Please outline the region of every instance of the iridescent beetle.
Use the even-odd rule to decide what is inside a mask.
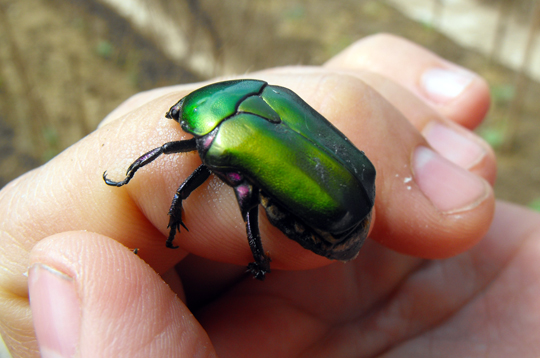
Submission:
[[[178,188],[168,213],[170,233],[166,242],[166,247],[175,248],[173,241],[181,226],[187,229],[182,220],[182,202],[213,173],[233,188],[246,226],[248,241],[255,261],[247,266],[256,279],[263,280],[270,267],[270,260],[263,250],[258,227],[258,205],[264,206],[269,221],[291,239],[317,254],[332,259],[347,261],[356,257],[368,233],[375,196],[375,168],[363,152],[359,150],[334,126],[289,89],[270,85],[260,80],[235,80],[216,83],[201,88],[184,97],[167,112],[166,117],[178,121],[184,131],[193,135],[193,139],[166,143],[141,156],[128,168],[125,179],[117,183],[102,175],[106,183],[113,186],[122,186],[128,183],[138,169],[150,163],[162,154],[198,151],[202,163]]]

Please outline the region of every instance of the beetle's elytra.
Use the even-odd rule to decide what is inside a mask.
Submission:
[[[255,262],[248,264],[248,270],[261,281],[270,270],[270,261],[262,247],[258,226],[258,204],[265,208],[269,221],[287,236],[313,252],[331,259],[347,261],[356,257],[368,233],[375,196],[375,168],[363,152],[359,150],[334,126],[289,89],[270,85],[260,80],[237,80],[216,83],[200,88],[183,98],[166,112],[166,117],[179,122],[183,130],[193,135],[193,139],[167,143],[141,156],[128,168],[125,179],[117,183],[102,175],[107,185],[122,186],[129,182],[137,170],[164,154],[197,151],[203,163],[179,186],[168,213],[170,232],[165,246],[175,248],[172,243],[181,226],[186,228],[181,218],[182,202],[213,173],[234,189],[246,227],[248,240]]]

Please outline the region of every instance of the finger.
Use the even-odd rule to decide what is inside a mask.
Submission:
[[[105,117],[99,125],[101,127],[111,122],[120,118],[152,101],[173,91],[185,92],[188,93],[209,83],[207,82],[198,82],[200,83],[195,83],[164,87],[153,89],[135,94],[126,100]]]
[[[195,153],[164,156],[138,172],[130,184],[120,188],[106,186],[100,176],[106,169],[112,179],[119,178],[132,161],[144,152],[165,142],[187,138],[186,134],[178,130],[175,122],[163,118],[163,112],[186,93],[175,93],[160,98],[93,133],[44,166],[8,186],[3,199],[12,205],[2,205],[7,224],[6,231],[14,238],[25,238],[25,246],[6,240],[5,251],[12,251],[11,257],[24,257],[24,251],[45,236],[69,230],[86,229],[112,237],[130,247],[140,247],[140,255],[159,272],[165,272],[184,256],[187,251],[209,259],[238,264],[248,263],[252,260],[245,238],[245,228],[232,191],[216,178],[212,178],[195,191],[185,203],[185,222],[190,231],[179,234],[177,241],[185,251],[164,250],[163,245],[167,222],[167,212],[171,198],[178,186],[201,162]],[[414,255],[433,257],[452,255],[472,245],[487,228],[492,210],[492,193],[480,179],[456,168],[427,150],[420,150],[421,161],[411,162],[417,147],[429,148],[421,135],[383,98],[354,77],[327,74],[316,76],[284,76],[266,77],[293,89],[338,126],[375,164],[378,171],[375,237],[382,240],[391,233],[396,241],[385,241],[386,245]],[[327,260],[308,252],[287,238],[265,220],[260,219],[264,248],[272,253],[274,268],[308,268],[326,264]],[[15,289],[20,279],[15,268],[13,276],[7,275],[8,287]],[[419,215],[411,215],[411,207]],[[20,287],[21,294],[25,293],[24,287]]]
[[[204,331],[189,310],[150,267],[130,251],[110,238],[87,232],[69,232],[56,235],[41,241],[32,251],[30,259],[29,287],[33,319],[41,352],[56,356],[72,356],[76,353],[82,357],[148,357],[152,356],[169,357],[215,357],[212,345]]]
[[[327,62],[325,66],[335,70],[360,71],[370,71],[384,76],[406,88],[437,110],[442,115],[468,128],[475,128],[483,119],[489,108],[489,87],[483,79],[474,73],[441,58],[429,51],[407,40],[389,34],[381,34],[367,37],[357,42]]]
[[[487,142],[470,130],[440,114],[435,108],[425,106],[423,101],[401,86],[385,77],[369,72],[361,72],[358,77],[374,88],[403,114],[423,135],[432,148],[451,162],[484,178],[493,186],[496,178],[497,169],[494,151]]]
[[[492,351],[522,352],[524,347],[532,347],[540,332],[540,308],[538,297],[540,290],[540,270],[538,264],[540,257],[540,214],[524,207],[509,203],[498,201],[493,224],[481,243],[465,254],[448,260],[434,262],[438,267],[431,277],[438,277],[437,282],[431,282],[424,266],[421,275],[400,286],[401,293],[393,296],[396,307],[410,307],[417,304],[417,310],[425,317],[434,316],[425,314],[427,306],[434,307],[430,303],[418,304],[418,300],[410,304],[398,301],[410,301],[415,295],[410,293],[415,287],[422,287],[422,292],[429,292],[428,300],[450,306],[446,316],[415,334],[409,335],[410,340],[404,341],[387,351],[387,357],[428,356],[434,350],[443,351],[450,356],[465,356],[478,354],[478,346],[487,347]],[[453,339],[465,344],[449,345],[447,335],[450,331]],[[407,331],[411,333],[411,326],[422,320],[420,317],[407,325]],[[496,330],[499,334],[495,335],[481,333]],[[486,307],[489,307],[490,319],[486,320]],[[396,320],[393,316],[388,322],[396,326]],[[440,299],[434,299],[438,286]],[[520,337],[517,339],[500,339],[511,336]],[[397,312],[391,308],[385,312]]]
[[[396,357],[421,356],[429,356],[430,347],[436,346],[441,351],[456,351],[452,356],[463,356],[465,351],[478,349],[478,344],[448,345],[448,333],[460,336],[464,342],[471,336],[484,347],[498,346],[518,351],[523,347],[523,342],[536,342],[539,332],[538,298],[540,271],[538,267],[540,231],[540,214],[515,205],[498,202],[495,219],[488,233],[479,245],[465,253],[446,260],[425,261],[393,252],[371,242],[363,248],[358,259],[351,265],[334,264],[323,268],[301,272],[279,272],[268,278],[264,285],[254,285],[246,282],[232,290],[198,314],[201,323],[207,330],[218,352],[226,352],[231,356],[252,356],[263,350],[270,356],[283,356],[284,351],[295,357],[301,351],[303,356],[322,357],[356,356],[378,356],[382,351]],[[500,326],[502,336],[519,335],[519,340],[501,341],[501,335],[484,335],[484,330],[491,330]],[[272,343],[284,335],[288,338],[282,345]],[[486,303],[490,308],[490,320],[485,320]],[[252,338],[248,343],[237,339],[246,335]]]

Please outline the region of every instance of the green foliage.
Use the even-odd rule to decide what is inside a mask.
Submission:
[[[102,41],[99,41],[96,47],[96,51],[99,56],[106,59],[110,59],[114,51],[113,45],[108,41],[104,40],[100,40]]]
[[[540,213],[540,198],[536,198],[528,204],[528,207],[536,211],[539,211]]]
[[[479,129],[478,133],[489,145],[496,149],[500,147],[504,143],[505,139],[505,132],[502,128],[488,127]]]
[[[513,85],[509,84],[498,84],[500,85],[495,85],[491,86],[491,95],[494,101],[494,102],[501,103],[507,103],[511,101],[514,97],[515,95],[515,88]]]
[[[57,129],[52,126],[46,126],[42,133],[44,139],[47,147],[43,153],[41,157],[42,161],[47,161],[51,159],[59,153],[58,146],[58,133]]]
[[[305,8],[302,4],[298,4],[284,11],[283,14],[284,18],[288,20],[299,20],[305,18],[306,14]]]
[[[43,131],[43,136],[46,142],[49,146],[56,146],[58,143],[58,133],[56,129],[52,126],[47,126]]]

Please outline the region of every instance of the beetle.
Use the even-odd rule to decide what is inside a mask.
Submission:
[[[181,226],[187,229],[182,220],[182,202],[213,173],[234,190],[246,228],[248,241],[254,260],[247,268],[255,278],[262,280],[270,270],[270,258],[263,250],[258,225],[258,206],[263,205],[269,222],[303,247],[330,259],[348,261],[356,257],[368,233],[375,199],[375,168],[363,152],[359,150],[339,130],[292,91],[283,87],[271,85],[263,81],[246,79],[220,82],[205,86],[185,96],[169,109],[165,116],[178,122],[184,131],[193,135],[192,139],[169,142],[142,155],[129,166],[124,180],[118,182],[108,179],[104,171],[103,178],[106,184],[119,187],[129,183],[137,170],[164,154],[197,151],[203,163],[180,185],[173,198],[169,211],[169,233],[165,247],[178,248],[172,243]]]

